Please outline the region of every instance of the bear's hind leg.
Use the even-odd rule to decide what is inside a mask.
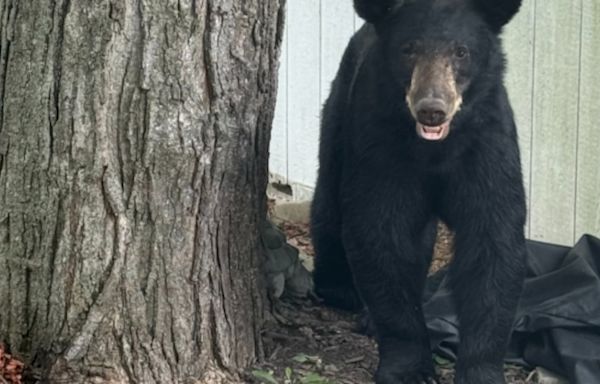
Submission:
[[[317,295],[324,300],[325,304],[342,309],[357,311],[363,307],[355,288],[352,274],[345,253],[341,238],[341,230],[339,212],[336,202],[322,198],[318,184],[311,210],[311,236],[315,252],[315,263],[313,278]]]

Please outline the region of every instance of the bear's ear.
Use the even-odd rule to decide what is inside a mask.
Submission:
[[[390,14],[396,7],[400,6],[405,2],[402,0],[354,0],[354,7],[358,15],[366,21],[375,24]]]
[[[502,27],[508,23],[518,11],[522,3],[522,0],[472,0],[472,4],[485,19],[495,33],[499,33],[502,29]]]

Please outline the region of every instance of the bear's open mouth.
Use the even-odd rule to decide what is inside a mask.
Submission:
[[[449,132],[450,120],[441,125],[433,127],[424,125],[418,121],[416,125],[417,134],[422,138],[429,141],[439,141],[444,139],[448,136]]]

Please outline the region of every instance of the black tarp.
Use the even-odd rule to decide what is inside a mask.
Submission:
[[[600,239],[586,234],[571,248],[532,241],[528,241],[527,276],[506,361],[536,367],[542,367],[566,377],[571,384],[589,384],[600,383]],[[444,268],[428,280],[425,296],[424,310],[434,352],[449,359],[454,359],[458,342],[457,319],[447,285]]]

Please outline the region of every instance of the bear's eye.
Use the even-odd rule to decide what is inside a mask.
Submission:
[[[465,58],[469,55],[469,51],[467,47],[465,46],[458,46],[455,50],[454,54],[456,58],[460,59],[464,59]]]

